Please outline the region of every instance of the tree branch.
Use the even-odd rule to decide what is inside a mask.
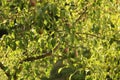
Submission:
[[[0,68],[3,70],[5,70],[5,66],[0,62]]]
[[[44,58],[48,56],[51,56],[52,54],[52,49],[50,52],[46,52],[45,54],[39,56],[33,57],[28,57],[19,62],[21,65],[23,62],[27,62],[32,61],[30,62]],[[54,53],[59,47],[60,43],[59,42],[53,50]]]
[[[20,62],[21,65],[24,61],[25,62],[33,61],[44,58],[48,56],[52,55],[52,52],[47,52],[49,53],[46,53],[42,55],[35,57],[30,57],[26,58],[21,61]]]
[[[0,63],[0,67],[4,72],[8,78],[9,80],[11,78],[10,73],[9,71],[6,71],[7,66],[6,68],[2,63],[1,61]]]
[[[76,34],[82,34],[94,37],[98,38],[102,38],[98,35],[97,35],[89,33],[84,33],[76,32]]]

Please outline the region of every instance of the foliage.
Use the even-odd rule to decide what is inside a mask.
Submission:
[[[31,0],[0,0],[0,29],[5,29],[9,32],[5,35],[3,35],[1,30],[0,47],[0,80],[10,80],[119,80],[120,78],[120,20],[120,0],[38,0],[34,2]]]

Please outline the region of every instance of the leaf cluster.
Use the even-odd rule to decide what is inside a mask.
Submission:
[[[120,4],[119,0],[43,0],[35,0],[34,5],[32,0],[1,0],[0,3],[0,69],[0,80],[11,80],[119,80],[120,78],[120,36],[120,8]]]

